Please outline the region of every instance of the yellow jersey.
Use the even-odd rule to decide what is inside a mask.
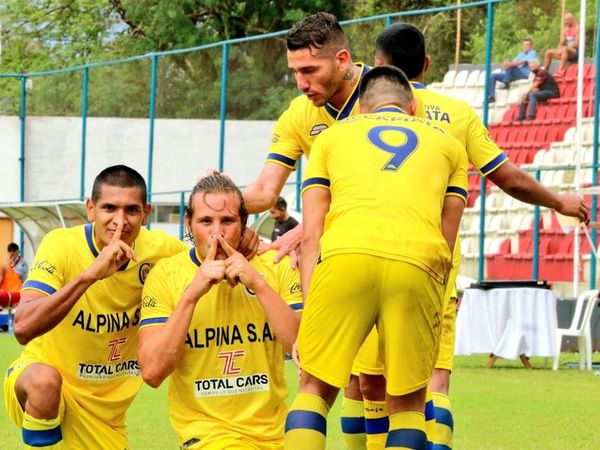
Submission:
[[[185,349],[179,365],[170,376],[169,397],[170,420],[179,437],[180,444],[199,441],[206,445],[231,436],[252,442],[282,443],[287,410],[284,400],[288,393],[284,377],[284,349],[277,339],[255,294],[241,283],[233,288],[225,281],[212,287],[209,292],[198,301],[185,342]],[[175,309],[184,291],[195,275],[201,262],[194,248],[163,260],[152,270],[144,287],[141,320],[141,328],[164,324]],[[289,261],[273,264],[274,252],[268,252],[249,261],[255,269],[293,310],[301,310],[303,305],[298,271],[291,270]]]
[[[467,187],[467,158],[463,146],[445,131],[428,121],[404,114],[400,108],[390,106],[381,108],[372,114],[355,116],[338,123],[315,141],[303,183],[303,192],[314,187],[331,189],[331,204],[325,219],[324,232],[320,242],[321,257],[345,253],[364,253],[409,262],[426,270],[439,282],[445,281],[450,264],[450,252],[441,230],[442,207],[446,195],[460,196],[466,203]]]
[[[28,343],[22,356],[35,358],[58,369],[63,378],[63,383],[68,385],[82,406],[106,423],[116,426],[124,425],[126,410],[142,384],[137,357],[137,331],[140,321],[140,308],[142,288],[149,270],[161,258],[175,254],[187,248],[185,244],[161,231],[152,231],[142,228],[133,245],[138,261],[130,260],[112,275],[91,285],[60,323],[51,330]],[[73,280],[92,265],[99,252],[94,236],[93,224],[50,231],[43,239],[33,261],[28,279],[23,286],[23,291],[32,290],[51,295]],[[34,301],[45,301],[43,296]]]
[[[422,84],[415,82],[411,82],[413,91],[423,106],[426,117],[434,123],[456,138],[466,149],[468,160],[479,170],[482,175],[487,175],[508,161],[506,154],[495,143],[472,107],[464,102],[429,90]],[[457,237],[453,257],[453,265],[458,268],[461,258],[460,244]]]
[[[469,161],[480,171],[482,175],[487,175],[508,161],[506,154],[496,144],[473,109],[465,102],[428,90],[423,84],[411,82],[415,95],[423,106],[426,118],[456,138],[466,149]]]

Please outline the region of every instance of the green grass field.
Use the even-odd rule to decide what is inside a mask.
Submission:
[[[600,422],[600,376],[594,376],[593,372],[562,368],[557,372],[550,371],[551,360],[545,370],[543,359],[533,359],[534,370],[526,370],[519,361],[499,360],[493,369],[485,370],[486,356],[458,357],[452,381],[452,396],[455,418],[455,450],[519,450],[540,449],[549,450],[600,449],[600,434],[595,428]],[[133,450],[161,450],[177,448],[175,435],[168,422],[165,385],[156,391],[144,386],[129,411],[129,438]],[[0,449],[19,449],[21,432],[10,422],[3,406],[0,410]],[[11,336],[0,334],[0,366],[3,371],[22,349]],[[329,415],[328,450],[343,449],[338,423],[340,400]],[[287,372],[291,393],[296,389],[295,368],[288,363]],[[577,354],[564,354],[560,362],[577,362]]]

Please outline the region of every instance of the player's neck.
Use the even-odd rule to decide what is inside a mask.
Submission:
[[[333,107],[339,110],[342,108],[348,99],[352,94],[356,85],[360,79],[360,75],[362,68],[352,63],[351,69],[348,73],[344,78],[342,82],[341,86],[338,92],[332,96],[329,102]]]
[[[416,77],[411,79],[410,81],[412,82],[416,82],[421,84],[425,84],[424,81],[425,75],[423,72]]]

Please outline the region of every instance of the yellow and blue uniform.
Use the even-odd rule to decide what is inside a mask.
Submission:
[[[232,288],[226,281],[211,287],[209,292],[198,301],[186,338],[183,356],[170,378],[169,395],[170,419],[183,448],[203,449],[222,448],[223,442],[236,443],[241,448],[268,450],[283,448],[283,425],[287,409],[284,401],[288,393],[284,376],[284,349],[277,339],[255,294],[240,283]],[[158,263],[149,276],[143,291],[141,328],[163,325],[175,309],[184,291],[197,272],[201,262],[193,248]],[[274,252],[268,252],[249,261],[254,268],[292,309],[301,310],[303,306],[298,272],[291,269],[289,262],[272,263]]]
[[[412,351],[437,354],[437,337],[440,317],[435,305],[438,291],[445,285],[452,257],[441,233],[441,213],[445,195],[453,195],[466,199],[466,155],[461,145],[442,130],[423,120],[403,114],[399,108],[385,107],[376,113],[353,117],[339,123],[315,142],[303,184],[303,191],[317,187],[330,189],[332,198],[320,243],[321,262],[315,267],[306,312],[301,325],[298,348],[304,369],[332,385],[340,387],[347,385],[349,372],[348,357],[353,358],[370,329],[363,330],[364,326],[376,323],[390,335],[382,335],[382,342],[403,342],[402,349],[384,345],[386,361],[393,361],[387,369],[388,391],[395,396],[413,391],[430,378],[432,367],[425,363],[413,371],[406,368],[416,365],[405,356]],[[424,276],[418,276],[430,288],[422,287],[421,292],[429,291],[432,306],[427,313],[423,305],[422,335],[418,341],[414,337],[398,335],[404,327],[386,325],[386,318],[402,316],[378,312],[377,308],[388,308],[377,286],[360,291],[357,278],[373,286],[384,273],[388,274],[385,290],[398,283],[394,290],[406,294],[405,276],[391,276],[389,260],[402,262],[405,273],[423,272]],[[328,312],[319,310],[319,304],[330,303],[323,309],[338,314],[340,310],[357,309],[352,327],[356,332],[340,333],[341,324],[324,326],[323,317]],[[346,280],[334,258],[343,255],[346,272],[351,259],[355,260],[352,286],[332,279],[338,275]],[[355,255],[368,255],[370,261],[380,260],[387,268],[380,268],[378,264],[356,264],[360,259]],[[355,292],[341,295],[339,289]],[[353,301],[364,305],[360,307],[352,306]],[[370,313],[359,313],[364,306]]]
[[[159,259],[180,252],[188,246],[161,231],[141,230],[133,245],[138,261],[130,260],[112,275],[91,285],[60,323],[51,330],[31,341],[18,359],[9,368],[5,379],[4,396],[8,413],[19,427],[23,422],[23,413],[15,393],[15,382],[24,369],[33,363],[44,363],[57,369],[62,377],[61,426],[65,448],[126,448],[125,419],[127,409],[142,384],[137,357],[137,331],[140,321],[140,302],[144,281],[149,270]],[[35,256],[28,279],[23,286],[23,291],[34,290],[48,296],[72,281],[92,265],[99,252],[94,236],[93,224],[89,224],[66,229],[53,230],[45,236]],[[43,296],[33,301],[45,301]]]
[[[466,103],[426,89],[423,84],[412,82],[413,91],[424,110],[426,117],[449,134],[455,137],[466,149],[468,159],[483,175],[487,175],[494,171],[509,160],[506,155],[495,143],[474,110]],[[442,335],[440,343],[440,350],[435,367],[439,369],[451,370],[453,365],[454,344],[455,336],[456,294],[455,284],[461,259],[460,244],[457,238],[453,256],[453,268],[450,274],[444,297],[445,310],[442,325]],[[377,350],[377,335],[375,330],[366,340],[358,355],[353,371],[356,375],[360,372],[373,375],[384,374],[384,362]]]

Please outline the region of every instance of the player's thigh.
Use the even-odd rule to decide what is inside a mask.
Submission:
[[[203,444],[200,442],[191,446],[181,447],[186,450],[283,450],[284,446],[283,442],[277,443],[270,443],[250,442],[233,438],[222,438],[217,441],[207,444]]]
[[[354,361],[352,369],[352,374],[357,376],[361,373],[371,375],[383,375],[385,371],[385,365],[383,359],[383,355],[380,351],[379,346],[379,337],[376,326],[374,327],[361,346]]]
[[[442,325],[439,349],[437,360],[435,366],[436,369],[444,369],[450,371],[452,370],[453,362],[455,338],[456,306],[457,301],[456,282],[459,267],[455,266],[451,271],[444,293],[444,310],[442,320]]]
[[[305,305],[298,338],[298,352],[302,368],[310,374],[335,387],[345,387],[348,382],[354,358],[360,346],[374,325],[377,315],[378,290],[376,286],[381,282],[382,264],[385,260],[374,256],[358,254],[343,254],[326,257],[316,266],[311,281],[309,295]]]
[[[443,311],[443,293],[445,286],[437,282],[424,270],[412,264],[399,261],[389,261],[385,277],[386,281],[385,288],[381,294],[381,303],[378,327],[380,338],[380,346],[383,350],[386,367],[387,393],[397,396],[408,394],[426,386],[430,378],[437,355],[441,330],[441,319]]]

